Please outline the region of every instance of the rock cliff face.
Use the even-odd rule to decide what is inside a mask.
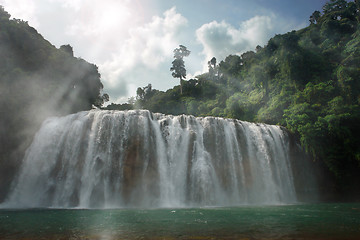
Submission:
[[[147,111],[103,111],[95,110],[75,114],[59,118],[52,118],[45,121],[27,152],[17,179],[13,182],[12,189],[3,206],[16,207],[81,207],[85,208],[122,207],[179,207],[202,206],[225,206],[247,204],[270,204],[295,203],[298,199],[297,193],[308,189],[314,190],[312,178],[298,172],[310,172],[305,165],[297,164],[295,170],[293,156],[290,152],[290,143],[286,132],[278,126],[251,123],[234,120],[208,117],[203,119],[190,116],[168,116]],[[302,188],[299,192],[296,187],[300,181]]]

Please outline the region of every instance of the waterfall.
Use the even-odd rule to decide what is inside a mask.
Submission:
[[[184,115],[178,116],[169,116],[161,114],[155,114],[145,110],[123,111],[109,111],[93,110],[69,115],[64,117],[47,119],[39,130],[27,152],[18,175],[4,205],[9,207],[102,208],[131,207],[181,207],[204,206],[233,206],[247,204],[272,204],[295,203],[297,199],[289,150],[288,134],[278,126],[252,123],[236,120],[211,117],[199,118]]]

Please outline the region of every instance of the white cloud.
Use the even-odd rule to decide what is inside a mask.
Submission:
[[[127,1],[107,0],[79,0],[75,1],[69,0],[51,0],[51,1],[60,3],[66,16],[67,22],[63,34],[72,41],[69,43],[75,46],[75,52],[79,52],[83,58],[89,61],[94,61],[98,64],[108,59],[112,52],[116,52],[127,38],[129,37],[129,30],[141,22],[142,18],[138,14],[136,6],[133,2],[126,0]]]
[[[76,10],[80,10],[81,6],[81,5],[83,2],[83,0],[48,0],[51,2],[58,2],[62,4],[65,8],[72,8]]]
[[[218,22],[214,21],[203,25],[195,32],[188,24],[188,20],[178,12],[175,7],[169,9],[162,14],[151,18],[151,14],[158,11],[152,2],[127,0],[0,0],[0,3],[13,17],[23,19],[33,26],[47,39],[53,44],[58,47],[63,44],[69,44],[73,46],[75,55],[98,65],[101,74],[105,92],[109,93],[112,101],[124,101],[130,96],[135,94],[136,88],[145,86],[150,82],[156,89],[165,90],[178,84],[178,80],[173,78],[169,70],[173,57],[173,49],[182,44],[189,47],[192,53],[185,61],[189,79],[199,74],[201,61],[204,67],[203,71],[207,70],[207,61],[214,56],[220,61],[230,54],[239,53],[253,49],[258,45],[263,45],[276,33],[280,33],[294,29],[294,25],[274,15],[256,16],[236,26],[232,25],[225,21]],[[190,20],[193,25],[198,24],[197,20]]]
[[[99,37],[102,34],[107,34],[110,30],[118,32],[127,28],[133,15],[131,8],[127,5],[122,2],[117,1],[113,0],[104,0],[100,2],[98,1],[87,1],[82,3],[80,8],[80,3],[73,2],[70,3],[67,1],[64,2],[64,6],[71,8],[76,12],[76,17],[73,22],[73,23],[68,29],[67,34],[72,35],[76,35],[80,33],[85,36],[95,36]]]
[[[35,28],[39,26],[39,22],[37,18],[35,16],[36,5],[34,1],[35,0],[29,0],[25,1],[21,0],[0,0],[0,5],[5,6],[6,6],[5,10],[11,14],[12,18],[23,19],[21,20],[29,21],[30,24]]]
[[[187,19],[177,12],[175,7],[169,9],[159,16],[150,17],[145,5],[132,0],[27,0],[0,0],[0,4],[4,5],[5,9],[15,17],[23,19],[33,26],[47,39],[58,47],[63,44],[69,44],[73,46],[75,55],[98,65],[104,87],[104,92],[108,92],[112,101],[119,99],[123,100],[135,93],[137,87],[146,86],[149,82],[157,89],[164,90],[175,85],[177,81],[173,80],[169,70],[172,60],[173,50],[187,38],[186,33]]]
[[[162,17],[158,16],[154,16],[150,22],[141,26],[134,28],[129,31],[130,37],[121,43],[121,48],[112,54],[111,60],[107,61],[100,65],[100,70],[102,74],[105,87],[105,91],[109,92],[110,95],[118,99],[119,95],[115,96],[121,88],[127,87],[123,93],[129,95],[134,95],[136,88],[152,83],[154,88],[164,90],[174,85],[174,82],[167,81],[172,78],[169,70],[173,53],[173,49],[179,45],[179,41],[188,22],[181,14],[177,13],[175,7],[165,11]]]
[[[207,61],[214,57],[215,57],[219,60],[223,60],[227,56],[231,54],[240,54],[246,51],[254,50],[257,45],[265,45],[270,38],[277,32],[281,32],[288,28],[286,23],[272,15],[268,16],[256,16],[246,21],[242,22],[238,28],[235,27],[224,21],[219,22],[215,21],[202,25],[196,32],[197,40],[203,45],[203,54],[205,57],[204,66],[204,70],[207,69]]]

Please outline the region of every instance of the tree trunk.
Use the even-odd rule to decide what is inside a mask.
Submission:
[[[180,77],[180,93],[182,96],[182,77]]]

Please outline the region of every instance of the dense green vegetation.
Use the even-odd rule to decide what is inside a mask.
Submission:
[[[67,114],[83,110],[91,109],[92,104],[99,106],[109,97],[105,94],[100,94],[103,87],[97,67],[81,59],[73,57],[73,51],[71,46],[67,45],[61,46],[59,50],[53,46],[24,21],[16,19],[10,19],[10,15],[0,5],[0,117],[0,202],[4,196],[3,192],[10,186],[9,182],[34,134],[44,119],[49,116]]]
[[[315,159],[325,164],[337,181],[336,190],[340,192],[360,192],[355,181],[360,182],[360,81],[360,1],[350,2],[343,0],[332,0],[323,7],[323,14],[316,10],[310,17],[310,25],[303,29],[276,36],[270,39],[265,47],[258,46],[255,52],[250,51],[240,55],[230,55],[218,64],[214,58],[209,61],[209,72],[183,83],[183,91],[182,95],[178,86],[165,92],[151,89],[151,85],[144,88],[139,88],[136,102],[127,106],[170,114],[190,114],[198,116],[215,116],[282,125],[298,136],[303,146]],[[116,105],[112,104],[112,109],[116,109]]]

